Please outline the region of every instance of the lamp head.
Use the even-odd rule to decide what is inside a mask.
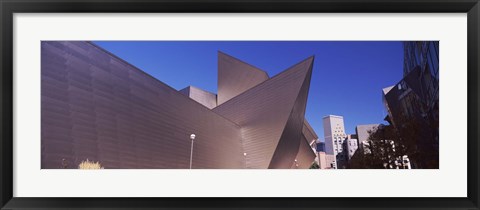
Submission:
[[[195,134],[191,134],[190,137],[191,140],[194,140],[196,136]]]

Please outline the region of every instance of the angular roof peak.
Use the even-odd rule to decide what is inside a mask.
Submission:
[[[269,78],[267,73],[260,69],[231,56],[219,51],[218,54],[218,84],[217,92],[218,96],[217,103],[219,105],[223,103],[253,87],[261,83]]]
[[[244,151],[250,156],[247,160],[247,166],[251,168],[260,168],[277,167],[284,168],[290,165],[291,161],[296,157],[300,143],[300,139],[302,132],[306,102],[313,63],[313,56],[294,65],[273,77],[239,94],[230,100],[220,105],[211,110],[238,124],[242,127],[242,131],[244,138]],[[291,148],[291,146],[296,147],[289,154],[282,158],[276,157],[273,164],[271,161],[277,149],[280,153],[285,152],[285,148]]]

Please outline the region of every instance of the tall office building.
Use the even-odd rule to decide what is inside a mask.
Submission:
[[[344,141],[347,136],[345,133],[343,116],[329,115],[323,118],[323,123],[325,143],[325,151],[327,155],[332,155],[335,157],[335,161],[334,168],[344,168],[347,160],[347,156],[344,152]]]

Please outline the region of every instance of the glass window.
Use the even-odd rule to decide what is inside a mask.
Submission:
[[[430,42],[429,48],[428,51],[428,56],[427,56],[429,67],[431,68],[431,72],[434,77],[438,80],[438,65],[439,61],[438,52],[435,42]]]

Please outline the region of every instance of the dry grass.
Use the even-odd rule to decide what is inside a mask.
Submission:
[[[79,164],[78,169],[104,169],[99,162],[97,162],[89,161],[88,159],[85,161],[83,161]]]

